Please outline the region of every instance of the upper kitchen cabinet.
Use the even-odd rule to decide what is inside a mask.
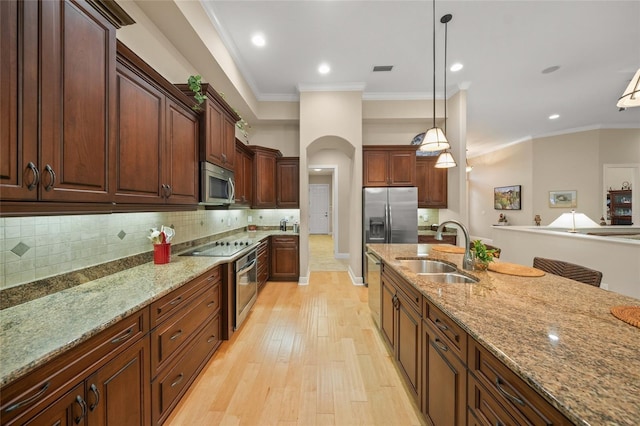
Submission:
[[[0,183],[2,190],[2,199],[18,201],[109,202],[112,194],[109,177],[115,146],[115,136],[112,132],[115,114],[115,80],[116,30],[114,24],[106,18],[108,4],[99,12],[83,1],[10,1],[0,1],[0,44],[2,52],[0,60],[0,84],[1,156]],[[39,203],[37,209],[42,210],[54,208]]]
[[[447,169],[434,167],[437,160],[437,156],[418,156],[416,163],[416,176],[418,191],[418,208],[447,208],[448,184]]]
[[[241,119],[237,114],[226,102],[210,84],[202,83],[202,91],[206,96],[205,102],[201,105],[203,118],[200,133],[200,160],[209,162],[230,170],[234,170],[235,164],[235,128],[236,122]],[[177,86],[186,94],[192,98],[193,94],[185,84],[178,84]]]
[[[114,200],[119,203],[196,205],[198,201],[199,175],[198,146],[199,127],[197,113],[190,109],[190,100],[124,45],[118,42],[117,71],[117,99],[116,140],[115,191]]]
[[[282,157],[277,159],[276,163],[277,173],[276,171],[277,193],[277,204],[278,208],[284,208],[299,209],[299,181],[300,177],[299,168],[299,157]]]
[[[251,146],[250,148],[254,153],[253,166],[254,164],[253,183],[253,200],[252,207],[257,208],[277,208],[277,195],[276,182],[277,176],[276,167],[277,159],[283,155],[279,151],[274,149],[257,146]]]
[[[416,186],[416,146],[406,145],[384,145],[376,146],[371,145],[367,146],[363,146],[363,187],[377,187]]]
[[[238,206],[250,207],[253,199],[253,159],[254,153],[245,145],[241,141],[236,140],[235,166],[234,170],[235,184],[235,205]]]

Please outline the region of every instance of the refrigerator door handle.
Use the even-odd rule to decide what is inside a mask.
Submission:
[[[391,208],[389,204],[387,204],[386,209],[387,207],[388,215],[388,228],[387,226],[388,232],[388,236],[387,241],[388,243],[392,243],[392,234],[393,224],[393,220],[391,212]]]

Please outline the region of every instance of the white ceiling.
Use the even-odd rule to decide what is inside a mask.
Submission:
[[[438,21],[446,12],[454,15],[448,26],[448,63],[461,62],[465,68],[457,73],[447,71],[447,97],[462,89],[468,89],[468,147],[471,155],[530,138],[585,129],[640,127],[640,107],[618,112],[615,103],[640,65],[640,0],[624,1],[529,1],[439,0],[436,4],[436,98],[443,98],[444,25]],[[354,85],[364,85],[364,99],[432,99],[432,31],[432,1],[237,1],[201,0],[237,64],[259,100],[297,100],[298,87],[317,86],[333,90]],[[257,48],[250,41],[255,32],[263,34],[268,42],[264,48]],[[372,73],[373,65],[394,65],[390,73]],[[321,61],[330,64],[332,72],[322,76],[316,71]],[[557,72],[543,74],[542,70],[559,65]],[[559,120],[548,120],[550,114],[560,114]]]

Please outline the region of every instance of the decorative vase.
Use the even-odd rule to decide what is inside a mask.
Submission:
[[[161,243],[159,244],[154,244],[154,264],[163,264],[170,263],[171,253],[171,243]]]

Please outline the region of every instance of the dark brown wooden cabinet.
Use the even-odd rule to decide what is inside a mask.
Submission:
[[[235,166],[236,141],[235,134],[235,124],[241,119],[234,110],[227,103],[217,91],[209,83],[202,83],[202,92],[207,98],[201,106],[202,120],[200,135],[200,161],[206,161],[229,170],[234,170]],[[177,84],[176,86],[192,99],[191,104],[196,105],[195,100],[193,100],[193,93],[186,84]]]
[[[235,198],[236,206],[243,206],[250,207],[253,200],[253,159],[254,153],[241,142],[236,139],[235,170],[234,168],[235,186]]]
[[[443,235],[441,240],[436,240],[434,235],[418,235],[418,243],[423,244],[444,244],[457,245],[457,235]]]
[[[392,351],[397,365],[403,376],[414,399],[419,405],[421,396],[421,379],[420,375],[421,367],[421,316],[420,312],[422,297],[417,290],[413,289],[392,271],[383,266],[381,277],[381,325],[384,336]]]
[[[116,148],[115,185],[114,202],[120,203],[197,205],[199,196],[198,127],[198,115],[188,107],[189,99],[178,90],[171,89],[171,85],[125,46],[118,42],[117,83],[117,97],[118,103]]]
[[[447,208],[448,204],[448,180],[447,169],[440,169],[434,167],[437,160],[437,156],[418,156],[416,160],[416,185],[418,189],[418,208]]]
[[[299,181],[300,177],[299,168],[299,157],[282,157],[277,159],[276,163],[277,173],[276,171],[277,193],[277,206],[280,208],[288,208],[295,209],[299,208]]]
[[[270,237],[271,243],[270,256],[271,260],[270,279],[274,281],[298,281],[299,275],[299,239],[298,235],[274,235]]]
[[[277,176],[276,167],[277,159],[282,156],[278,150],[257,146],[251,146],[250,148],[254,153],[253,164],[254,168],[253,179],[253,198],[252,207],[257,208],[273,208],[277,207],[277,193],[276,182]]]
[[[19,2],[7,0],[0,5],[2,27],[0,44],[2,51],[0,94],[2,129],[1,139],[2,167],[0,174],[3,200],[33,201],[38,200],[72,202],[107,202],[111,201],[110,172],[114,150],[115,82],[116,35],[114,26],[85,2],[68,0],[64,1]]]
[[[423,310],[424,315],[422,331],[422,412],[434,425],[464,426],[467,422],[467,371],[466,362],[467,334],[454,322],[433,305],[425,300]]]
[[[260,242],[257,249],[257,269],[258,291],[262,290],[269,278],[269,271],[270,249],[269,238],[266,238]]]
[[[609,210],[611,225],[632,225],[632,190],[610,190],[608,196]]]
[[[416,146],[392,145],[383,145],[377,146],[371,145],[363,146],[363,187],[370,187],[411,186],[416,186]]]

